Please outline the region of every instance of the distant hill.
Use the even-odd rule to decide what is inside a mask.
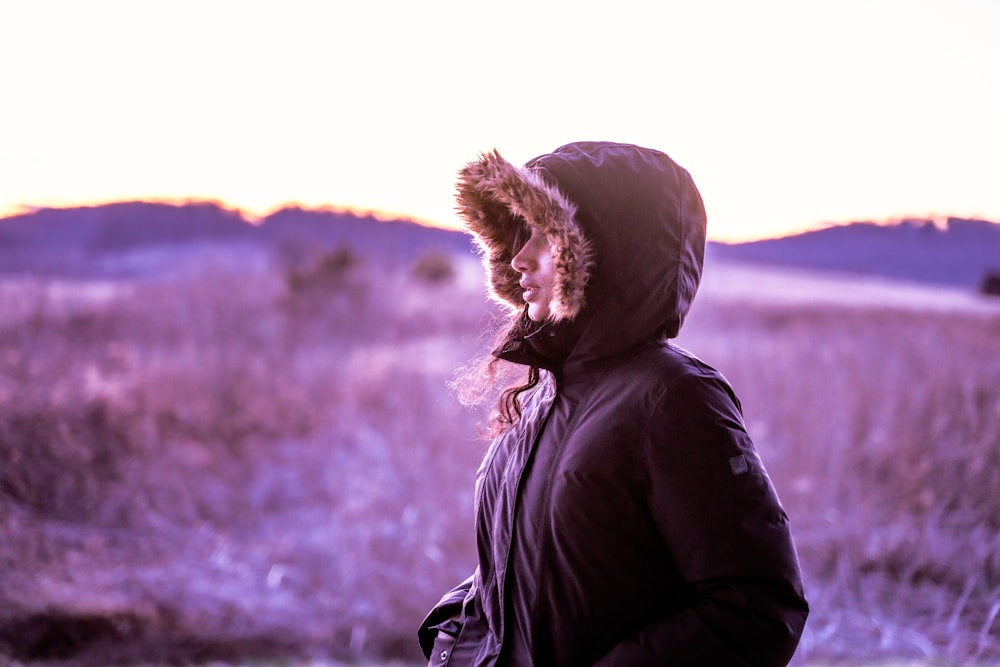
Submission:
[[[988,271],[1000,271],[1000,224],[982,220],[949,218],[944,226],[937,226],[932,221],[910,220],[893,225],[879,225],[867,222],[857,222],[782,238],[737,244],[710,243],[709,254],[711,258],[811,269],[870,275],[906,281],[978,288]]]
[[[471,239],[464,233],[425,226],[406,220],[393,220],[381,221],[372,217],[325,210],[315,210],[290,207],[275,212],[261,221],[258,228],[262,236],[272,243],[297,243],[326,246],[335,245],[345,245],[363,252],[393,259],[406,259],[415,257],[431,249],[438,249],[472,253]]]
[[[253,225],[238,212],[210,202],[177,205],[145,202],[122,202],[96,206],[40,210],[0,219],[0,273],[36,273],[68,276],[91,275],[133,275],[157,271],[173,262],[198,262],[214,256],[223,261],[236,252],[245,258],[345,245],[366,256],[398,260],[412,258],[431,249],[472,253],[471,244],[466,234],[423,226],[407,220],[381,221],[352,213],[290,207],[278,211]]]
[[[82,249],[92,251],[102,251],[153,243],[176,242],[195,239],[218,238],[229,239],[249,235],[249,226],[239,213],[225,209],[215,203],[200,203],[181,205],[139,202],[120,202],[98,206],[56,209],[52,208],[39,209],[28,213],[0,219],[0,246],[7,250],[15,246],[23,250]]]
[[[474,252],[469,237],[463,233],[424,226],[407,220],[380,221],[370,216],[347,212],[286,207],[251,225],[239,212],[208,201],[180,205],[146,202],[122,202],[96,206],[40,210],[0,219],[0,274],[29,273],[69,276],[117,275],[128,276],[155,273],[185,263],[192,266],[210,259],[242,266],[276,257],[293,258],[317,249],[347,246],[365,256],[395,261],[408,261],[431,249],[468,254]],[[988,270],[1000,270],[1000,223],[951,217],[943,227],[923,220],[887,225],[858,222],[782,238],[738,244],[709,243],[709,258],[877,276],[907,281],[977,288]]]

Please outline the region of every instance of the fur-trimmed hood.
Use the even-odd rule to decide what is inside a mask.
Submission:
[[[486,266],[491,296],[516,312],[524,312],[518,273],[511,266],[511,261],[532,227],[544,233],[552,244],[557,276],[550,312],[553,326],[572,326],[576,331],[573,359],[594,359],[618,353],[636,345],[676,336],[694,297],[701,275],[705,242],[706,218],[702,200],[689,174],[663,152],[631,145],[606,142],[577,142],[538,157],[519,169],[493,150],[461,169],[457,186],[458,211],[480,249]]]
[[[545,181],[537,171],[516,168],[495,150],[466,166],[460,173],[457,198],[459,211],[482,252],[488,273],[492,297],[517,310],[524,305],[519,284],[520,274],[510,266],[519,241],[524,243],[530,234],[526,228],[536,228],[545,233],[553,247],[553,255],[557,278],[550,310],[553,322],[571,319],[579,313],[585,302],[584,291],[593,265],[589,245],[575,219],[576,207],[554,186]]]

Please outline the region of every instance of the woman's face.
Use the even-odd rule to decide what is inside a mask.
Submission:
[[[532,228],[531,236],[527,242],[513,258],[511,264],[514,269],[521,274],[519,283],[523,291],[522,298],[528,304],[527,314],[532,321],[540,322],[549,317],[556,275],[551,250],[551,245],[546,235]]]

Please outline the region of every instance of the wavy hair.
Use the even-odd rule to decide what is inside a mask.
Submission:
[[[490,440],[510,429],[521,419],[524,394],[538,385],[541,379],[540,367],[514,363],[488,353],[460,367],[451,385],[462,404],[468,406],[481,406],[495,397],[495,402],[481,435]],[[527,304],[512,317],[503,321],[504,326],[494,331],[492,350],[511,337],[522,337],[539,325],[527,318]],[[483,335],[489,335],[489,329]]]

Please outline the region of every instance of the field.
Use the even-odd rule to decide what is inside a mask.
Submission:
[[[128,281],[61,281],[30,276],[3,279],[0,300],[0,665],[279,664],[420,664],[414,630],[426,608],[473,569],[471,480],[486,443],[476,435],[485,411],[461,406],[448,386],[461,365],[488,348],[495,311],[484,299],[474,261],[430,254],[409,265],[387,265],[342,249],[301,267],[205,268],[198,272]],[[996,664],[1000,659],[1000,437],[1000,305],[983,298],[842,281],[816,281],[722,265],[713,267],[679,343],[725,372],[743,401],[748,424],[791,517],[813,612],[794,664]]]

